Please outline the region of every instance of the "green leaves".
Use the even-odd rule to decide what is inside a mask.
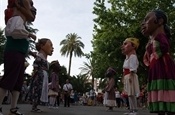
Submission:
[[[140,45],[137,51],[138,57],[140,62],[140,66],[138,72],[139,76],[143,77],[143,79],[140,79],[140,82],[146,82],[146,70],[147,69],[144,65],[142,60],[145,49],[145,46],[148,40],[149,39],[145,37],[141,34],[140,29],[140,25],[145,16],[147,12],[152,10],[153,9],[161,9],[166,12],[169,18],[169,25],[172,31],[172,38],[174,38],[175,36],[174,30],[175,26],[175,1],[173,0],[160,1],[156,0],[107,0],[109,1],[101,0],[96,0],[94,3],[94,8],[93,14],[97,16],[94,20],[94,36],[92,41],[93,45],[92,45],[94,49],[92,59],[96,61],[96,67],[95,71],[96,75],[95,77],[104,78],[104,73],[106,69],[110,66],[117,68],[118,72],[117,76],[116,77],[118,78],[122,76],[122,70],[123,62],[125,58],[125,56],[121,54],[120,46],[121,46],[124,40],[128,37],[135,37],[139,39],[140,41]],[[173,45],[171,49],[173,53],[175,50],[174,44],[171,45]],[[175,39],[172,39],[171,43],[175,43]]]
[[[1,30],[1,27],[0,29],[0,66],[3,62],[3,56],[4,52],[3,54],[4,50],[5,44],[6,39],[3,33],[5,31]]]

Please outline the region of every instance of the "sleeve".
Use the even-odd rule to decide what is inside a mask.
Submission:
[[[8,36],[8,35],[13,37],[15,39],[27,39],[29,35],[29,33],[25,28],[23,19],[19,16],[15,16],[15,17],[10,19],[7,24],[5,31],[7,36]]]
[[[137,72],[138,64],[138,60],[136,55],[131,55],[129,59],[129,61],[130,71]]]
[[[33,67],[36,68],[38,68],[41,62],[41,58],[37,56],[34,61],[33,63]]]
[[[18,28],[14,29],[15,30],[11,33],[13,34],[11,34],[14,39],[25,39],[29,38],[28,35],[29,37],[29,32],[23,29],[19,29]]]
[[[158,35],[155,39],[154,43],[153,44],[154,54],[157,58],[161,57],[161,56],[169,51],[169,47],[170,47],[168,40],[168,37],[167,39],[165,35]]]
[[[65,83],[63,86],[63,90],[66,91],[67,90],[65,86]]]

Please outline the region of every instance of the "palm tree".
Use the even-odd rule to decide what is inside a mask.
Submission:
[[[78,34],[73,33],[69,33],[71,34],[66,35],[66,39],[62,40],[60,43],[60,45],[63,45],[60,51],[61,53],[61,55],[65,56],[66,54],[67,58],[69,55],[69,64],[68,75],[70,76],[71,67],[71,63],[73,54],[74,53],[75,58],[76,56],[80,57],[84,54],[81,48],[84,48],[84,44],[78,39],[80,39],[82,38],[77,35]]]
[[[78,69],[82,69],[81,70],[80,74],[85,75],[89,80],[89,77],[92,77],[92,83],[91,81],[92,85],[92,88],[94,88],[94,81],[93,68],[92,59],[90,54],[85,54],[85,56],[88,60],[88,62],[83,62],[83,66]]]
[[[79,92],[83,93],[88,92],[91,88],[91,83],[90,83],[85,75],[77,75],[72,77],[71,76],[70,81],[76,91]]]

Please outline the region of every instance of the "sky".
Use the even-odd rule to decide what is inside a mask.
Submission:
[[[85,48],[83,50],[84,53],[88,53],[93,50],[91,42],[93,33],[93,27],[94,23],[93,20],[95,16],[96,15],[92,14],[94,0],[33,0],[34,4],[34,5],[37,9],[37,13],[35,21],[32,27],[37,29],[39,30],[36,34],[37,38],[50,38],[53,43],[54,50],[53,55],[48,57],[48,61],[50,62],[54,60],[58,60],[60,64],[60,65],[64,65],[67,69],[68,70],[69,61],[69,57],[61,56],[60,49],[61,49],[60,42],[64,39],[66,39],[66,35],[70,33],[76,33],[79,37],[83,38],[80,40],[85,44]],[[87,62],[87,59],[83,57],[79,58],[79,57],[72,57],[71,75],[77,75],[79,74],[81,70],[79,68],[83,66],[83,62]],[[4,9],[6,8],[7,4],[7,0],[0,0],[0,27],[2,30],[5,26],[4,21]],[[31,73],[33,68],[32,64],[34,60],[32,57],[29,61],[28,59],[29,64],[30,64],[28,68],[26,69],[26,73]],[[0,73],[3,68],[1,64],[0,71]]]

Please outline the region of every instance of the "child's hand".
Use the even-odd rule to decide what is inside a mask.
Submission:
[[[36,40],[36,36],[35,35],[30,33],[29,36],[30,37],[35,41]]]

